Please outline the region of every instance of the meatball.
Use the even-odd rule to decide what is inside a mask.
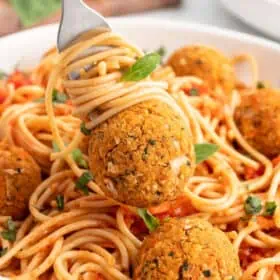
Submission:
[[[30,196],[34,190],[41,182],[41,174],[39,166],[27,152],[21,148],[11,145],[4,141],[0,143],[0,215],[11,216],[15,219],[21,219],[25,217],[28,212],[28,202]]]
[[[270,158],[274,158],[280,154],[280,91],[278,90],[267,88],[262,89],[257,89],[249,94],[243,94],[241,98],[241,102],[235,113],[235,118],[236,124],[241,133],[248,142],[251,145],[260,152]]]
[[[231,94],[231,93],[235,86],[235,77],[233,65],[229,59],[222,54],[216,50],[205,46],[187,46],[177,50],[169,59],[168,63],[173,69],[178,76],[185,76],[189,75],[196,76],[200,78],[205,81],[210,88],[214,90],[217,86],[221,86],[221,87],[227,95]]]
[[[209,278],[214,280],[239,279],[241,275],[241,271],[238,256],[226,235],[221,231],[202,219],[183,219],[173,218],[162,223],[158,229],[145,239],[139,253],[138,262],[134,272],[134,280],[187,280],[192,279],[196,280]]]
[[[146,207],[158,204],[164,201],[175,199],[178,195],[182,193],[185,185],[189,177],[193,174],[195,161],[194,150],[191,135],[184,125],[183,120],[166,104],[154,100],[141,103],[133,106],[112,117],[92,131],[89,142],[89,162],[91,171],[94,173],[97,184],[102,188],[106,195],[120,202],[139,207]]]

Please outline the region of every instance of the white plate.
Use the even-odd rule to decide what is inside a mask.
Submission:
[[[268,35],[280,40],[280,26],[279,22],[280,10],[280,0],[221,0],[225,6],[231,13],[239,18],[246,23]]]
[[[145,49],[153,50],[162,45],[170,52],[179,47],[188,44],[205,44],[217,47],[228,55],[247,53],[254,55],[258,62],[260,73],[260,79],[265,80],[269,80],[276,86],[280,86],[280,76],[279,72],[280,58],[280,45],[260,38],[228,30],[202,25],[186,23],[187,22],[172,22],[168,20],[155,20],[148,18],[117,18],[110,20],[115,30],[120,33],[131,41]],[[0,39],[0,69],[10,72],[19,61],[22,68],[36,64],[44,52],[56,43],[57,24],[42,27],[29,30],[6,37]],[[244,67],[240,74],[245,82],[250,80],[248,68]]]

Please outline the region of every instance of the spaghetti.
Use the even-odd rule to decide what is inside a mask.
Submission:
[[[241,279],[280,279],[279,231],[280,209],[277,208],[272,218],[259,216],[246,219],[244,203],[250,194],[258,197],[263,203],[278,200],[278,187],[280,183],[280,161],[274,163],[248,144],[238,130],[234,121],[234,112],[240,101],[241,90],[235,89],[229,101],[224,101],[222,88],[203,91],[204,81],[195,76],[177,77],[171,67],[163,66],[159,68],[148,77],[138,82],[126,82],[121,79],[123,70],[133,65],[137,59],[144,55],[142,51],[123,40],[120,36],[113,33],[103,33],[78,42],[59,55],[53,50],[47,53],[38,67],[31,72],[30,77],[32,84],[20,86],[16,90],[14,84],[7,81],[3,83],[8,96],[3,103],[0,122],[1,138],[7,138],[9,142],[25,148],[37,160],[47,177],[31,196],[29,203],[30,215],[23,221],[16,222],[17,231],[15,243],[1,238],[1,246],[7,250],[0,259],[0,274],[15,279],[49,279],[53,280],[92,279],[131,279],[131,269],[135,263],[138,251],[147,232],[136,212],[135,208],[120,204],[104,196],[100,187],[93,180],[88,183],[90,194],[86,197],[76,186],[76,182],[84,173],[85,169],[81,168],[72,155],[73,150],[80,148],[83,152],[83,159],[87,161],[87,138],[80,131],[81,117],[85,122],[86,129],[91,130],[109,118],[131,106],[148,100],[155,99],[167,104],[183,118],[185,126],[191,129],[195,143],[211,142],[216,144],[221,148],[212,157],[197,166],[195,174],[185,187],[185,194],[176,201],[164,203],[149,210],[157,217],[176,216],[201,216],[228,233],[239,255],[244,272]],[[53,89],[65,90],[72,101],[61,105],[53,102]],[[201,94],[194,96],[189,95],[189,90],[195,87],[201,90]],[[3,230],[8,217],[0,217],[1,227]],[[45,93],[45,105],[35,101]],[[58,197],[63,197],[63,206],[58,204]],[[98,51],[86,52],[94,46]],[[239,62],[242,57],[238,56],[234,62]],[[58,148],[54,153],[53,142]],[[249,171],[254,173],[248,177]]]

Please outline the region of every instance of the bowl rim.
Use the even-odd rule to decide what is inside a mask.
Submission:
[[[244,42],[249,42],[254,44],[268,47],[276,49],[278,51],[280,51],[280,44],[270,39],[265,38],[243,32],[221,27],[199,23],[196,23],[185,20],[179,20],[171,21],[167,19],[157,18],[153,18],[142,16],[129,16],[127,17],[112,17],[108,19],[113,27],[114,24],[130,26],[137,25],[150,26],[148,25],[158,26],[169,29],[175,28],[176,29],[180,28],[188,30],[187,29],[195,31],[202,33],[209,33],[217,35],[226,38],[237,40]],[[20,39],[32,33],[37,32],[46,32],[51,29],[58,28],[58,24],[57,23],[53,24],[48,24],[43,26],[35,27],[4,36],[0,38],[0,47],[2,42],[11,40]]]

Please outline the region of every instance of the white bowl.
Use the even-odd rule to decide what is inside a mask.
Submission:
[[[259,30],[264,33],[277,39],[280,39],[280,26],[279,22],[280,10],[280,0],[221,0],[225,6],[231,13],[239,18],[244,22]]]
[[[179,47],[189,44],[204,44],[217,47],[228,55],[232,55],[244,53],[248,53],[256,57],[259,67],[261,80],[270,80],[274,86],[280,86],[279,66],[280,64],[280,45],[267,40],[229,30],[206,26],[207,25],[192,24],[185,22],[172,22],[169,20],[155,20],[148,18],[137,18],[118,18],[110,20],[113,27],[116,31],[123,34],[126,38],[145,49],[153,50],[162,45],[166,47],[169,53]],[[22,68],[36,65],[44,52],[56,43],[57,25],[50,25],[25,31],[6,37],[0,39],[0,70],[11,71],[19,61]],[[243,67],[240,71],[239,75],[245,81],[250,82],[249,67]]]
[[[162,45],[170,52],[179,47],[188,44],[204,44],[214,46],[220,49],[228,55],[233,55],[243,53],[249,53],[256,57],[259,66],[261,79],[270,80],[275,86],[280,86],[280,78],[278,69],[280,64],[280,46],[272,42],[245,34],[203,25],[191,24],[184,22],[171,22],[168,20],[152,20],[148,18],[129,18],[127,19],[112,19],[111,24],[116,31],[121,33],[132,42],[146,49],[152,50],[157,48]],[[36,65],[44,52],[56,43],[57,24],[33,29],[9,36],[0,39],[0,70],[11,71],[20,60],[22,67]],[[243,68],[243,73],[239,73],[243,78],[250,77]]]

